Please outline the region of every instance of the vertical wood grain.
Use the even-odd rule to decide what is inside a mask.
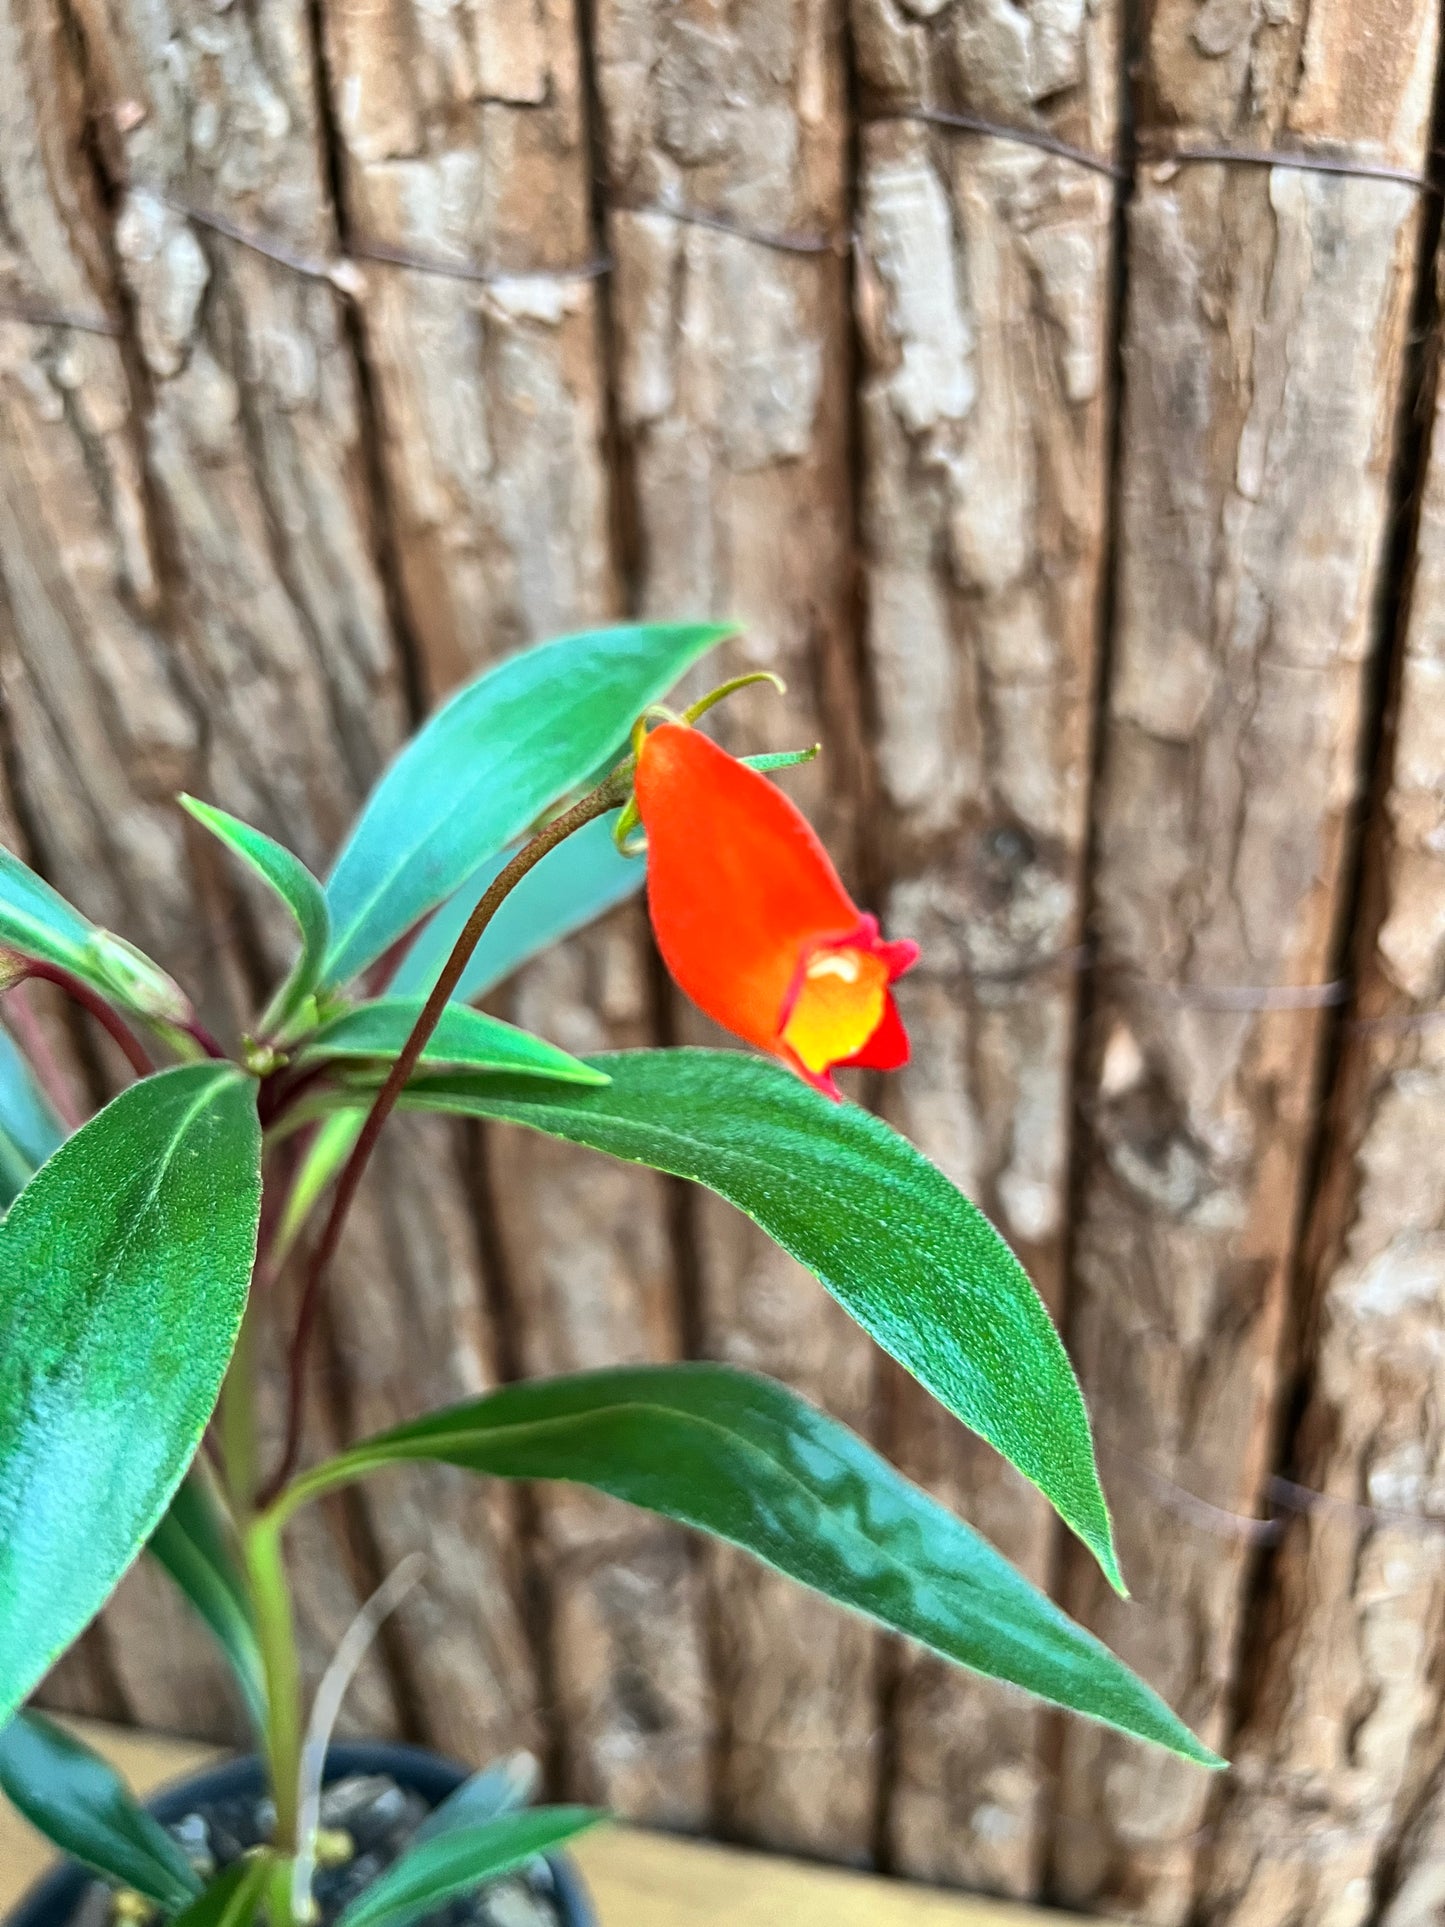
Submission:
[[[850,527],[845,250],[847,137],[841,11],[831,4],[725,6],[600,0],[593,29],[607,232],[616,267],[611,298],[618,438],[634,602],[647,617],[733,615],[745,625],[728,665],[781,670],[790,693],[730,704],[717,726],[731,744],[795,747],[824,738],[825,759],[788,780],[848,866],[853,855]],[[870,1853],[877,1759],[873,1634],[739,1556],[712,1553],[721,1733],[720,1825],[740,1838],[856,1861]],[[869,1423],[873,1366],[869,1345],[808,1276],[729,1209],[701,1196],[694,1202],[701,1340],[707,1352],[777,1375],[857,1426]]]
[[[705,1609],[694,1539],[677,1527],[579,1487],[538,1488],[539,1559],[550,1621],[546,1630],[564,1793],[655,1824],[699,1831],[712,1821],[713,1713],[705,1643]],[[678,1358],[683,1346],[664,1180],[651,1173],[582,1154],[531,1132],[490,1132],[487,1166],[509,1291],[501,1316],[515,1320],[516,1367],[527,1377]],[[642,912],[625,907],[588,935],[546,955],[522,973],[506,1002],[514,1021],[546,1032],[575,1052],[636,1046],[649,1040],[650,1016]]]
[[[1281,1328],[1313,1096],[1320,1009],[1270,1002],[1273,987],[1318,985],[1334,967],[1345,827],[1356,789],[1362,708],[1418,233],[1419,195],[1406,184],[1290,169],[1194,163],[1143,168],[1129,214],[1117,602],[1092,884],[1099,962],[1081,1102],[1089,1121],[1071,1295],[1072,1344],[1103,1444],[1132,1604],[1115,1601],[1078,1551],[1071,1555],[1067,1602],[1209,1738],[1222,1738],[1238,1641],[1246,1547],[1161,1504],[1146,1482],[1161,1475],[1227,1513],[1255,1515],[1269,1464]],[[1258,148],[1327,140],[1404,169],[1422,166],[1435,45],[1434,12],[1412,2],[1381,18],[1348,4],[1318,6],[1254,36],[1241,15],[1159,2],[1147,15],[1138,109],[1141,147],[1205,140]],[[1054,1874],[1060,1899],[1166,1922],[1188,1912],[1209,1789],[1206,1776],[1074,1722],[1066,1730]],[[1233,1001],[1217,991],[1259,986],[1264,996]]]
[[[253,18],[88,10],[71,20],[49,5],[0,15],[9,88],[3,134],[6,293],[13,305],[97,322],[116,335],[6,321],[0,490],[7,748],[38,864],[87,911],[142,942],[188,982],[214,1025],[230,1034],[244,1017],[246,916],[238,896],[219,922],[173,792],[197,789],[289,836],[319,862],[399,722],[399,671],[384,621],[359,462],[354,383],[332,292],[208,244],[163,196],[209,197],[209,209],[320,244],[329,218],[314,134],[303,13],[274,7]],[[181,1726],[227,1722],[217,1665],[201,1629],[173,1613],[154,1573],[132,1580],[107,1613],[113,1670],[138,1718]],[[303,1636],[313,1674],[357,1601],[321,1514],[301,1535],[328,1587],[302,1580]],[[366,1703],[385,1726],[387,1693],[375,1684]]]
[[[359,338],[375,396],[380,470],[405,611],[424,691],[432,697],[522,642],[616,618],[619,606],[603,435],[606,414],[580,29],[571,0],[510,7],[487,0],[444,12],[403,0],[376,6],[331,0],[323,7],[327,72],[350,240],[428,262],[427,271],[366,263]],[[528,1629],[556,1702],[519,1738],[539,1746],[558,1734],[565,1790],[645,1820],[700,1826],[709,1812],[707,1719],[694,1582],[680,1535],[632,1521],[620,1537],[616,1511],[579,1495],[539,1494],[532,1578],[546,1625]],[[473,1209],[487,1216],[499,1357],[489,1368],[535,1373],[675,1354],[673,1262],[660,1184],[580,1151],[498,1131],[487,1133],[489,1180],[472,1187]],[[628,920],[530,972],[507,998],[524,1023],[583,1048],[647,1039],[639,927]],[[421,1358],[398,1374],[417,1408]],[[365,1372],[372,1340],[359,1334],[354,1369]],[[449,278],[447,265],[493,278]]]
[[[433,700],[468,672],[518,644],[604,618],[616,610],[602,445],[604,398],[597,338],[597,292],[578,23],[573,0],[475,0],[442,9],[413,0],[325,0],[321,9],[332,121],[350,239],[413,257],[447,274],[366,262],[359,312],[376,405],[378,449],[400,582],[426,692]]]
[[[914,1059],[884,1093],[889,1115],[984,1208],[1019,1251],[1056,1315],[1060,1307],[1076,973],[1068,966],[1078,943],[1108,466],[1110,263],[1115,186],[1104,174],[1022,143],[918,123],[912,109],[962,110],[1056,137],[1110,162],[1116,143],[1117,9],[1108,6],[1063,16],[1004,11],[968,26],[956,8],[917,19],[882,0],[858,0],[853,13],[862,91],[857,309],[862,344],[862,551],[891,925],[921,940],[923,960],[899,990]],[[903,1660],[894,1703],[894,1785],[887,1790],[889,1853],[900,1872],[1027,1896],[1037,1889],[1043,1811],[1042,1714],[1013,1695],[915,1652]],[[899,1378],[892,1447],[903,1467],[972,1521],[1039,1583],[1047,1584],[1054,1530],[1048,1506],[910,1381]]]
[[[1419,1516],[1439,1513],[1445,1452],[1436,1400],[1445,1258],[1445,1194],[1435,1153],[1445,1101],[1445,1028],[1438,1022],[1445,985],[1445,868],[1440,837],[1445,793],[1445,433],[1438,403],[1418,529],[1404,656],[1395,703],[1392,769],[1367,842],[1357,989],[1330,1104],[1328,1157],[1302,1263],[1308,1320],[1302,1367],[1307,1387],[1284,1465],[1291,1480],[1326,1495],[1316,1509],[1288,1519],[1249,1649],[1236,1769],[1205,1864],[1201,1898],[1207,1919],[1272,1923],[1319,1916],[1344,1927],[1375,1917],[1396,1927],[1433,1918],[1440,1901],[1438,1784],[1445,1748],[1439,1660],[1445,1573],[1440,1537]]]

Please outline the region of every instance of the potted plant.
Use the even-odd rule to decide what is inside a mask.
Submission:
[[[516,1384],[359,1441],[318,1465],[299,1462],[307,1340],[346,1215],[378,1135],[397,1106],[518,1124],[708,1186],[745,1212],[817,1277],[876,1340],[1043,1492],[1117,1587],[1122,1585],[1083,1400],[1059,1339],[1019,1263],[980,1213],[900,1135],[838,1094],[837,1067],[895,1068],[909,1049],[889,986],[918,955],[852,904],[818,839],[766,770],[802,757],[733,759],[703,733],[707,710],[756,675],[736,678],[675,715],[661,699],[728,631],[645,625],[580,634],[511,656],[451,698],[381,777],[324,886],[285,847],[207,803],[182,803],[288,907],[300,935],[295,961],[245,1037],[217,1042],[183,988],[121,938],[97,928],[8,853],[0,853],[0,964],[10,985],[38,975],[63,986],[121,1043],[136,1081],[66,1138],[14,1050],[0,1053],[0,1279],[0,1787],[66,1853],[184,1927],[313,1921],[326,1874],[354,1859],[355,1838],[328,1822],[323,1782],[355,1764],[327,1745],[341,1691],[389,1596],[370,1602],[308,1709],[303,1706],[284,1553],[287,1523],[322,1494],[413,1460],[441,1461],[488,1477],[579,1481],[733,1542],[829,1597],[966,1665],[1211,1767],[1219,1763],[1156,1695],[974,1534],[842,1427],[777,1383],[710,1363],[633,1367]],[[219,1640],[256,1727],[260,1763],[231,1770],[259,1818],[221,1854],[140,1809],[102,1761],[22,1703],[145,1548],[173,1578]],[[682,990],[751,1050],[629,1050],[581,1060],[472,1007],[477,990],[629,887],[613,846],[634,855],[663,957]],[[391,1759],[416,1811],[339,1914],[344,1927],[400,1927],[448,1901],[531,1868],[600,1815],[532,1804],[515,1761],[474,1777]],[[261,1463],[252,1384],[255,1322],[278,1314],[274,1277],[287,1261],[301,1267],[284,1450]],[[567,1876],[552,1874],[552,1918],[567,1919]],[[183,1790],[179,1813],[225,1794]]]

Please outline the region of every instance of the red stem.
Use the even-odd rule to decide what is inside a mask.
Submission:
[[[219,1061],[226,1060],[227,1054],[212,1034],[198,1018],[192,1017],[181,1028],[202,1050],[209,1058]]]
[[[41,1087],[61,1121],[70,1132],[78,1129],[84,1120],[85,1112],[75,1099],[68,1079],[35,1012],[26,998],[22,980],[14,985],[6,1006],[6,1013],[12,1030]]]
[[[547,825],[511,859],[483,894],[463,929],[408,1038],[373,1101],[356,1142],[338,1178],[328,1218],[309,1260],[288,1363],[288,1399],[286,1437],[280,1464],[257,1502],[264,1511],[290,1479],[299,1455],[306,1356],[319,1307],[321,1283],[338,1246],[347,1215],[382,1128],[412,1074],[480,938],[506,895],[550,850],[583,825],[617,807],[625,795],[626,783],[616,773]]]
[[[154,1074],[155,1067],[139,1040],[109,1004],[80,979],[54,965],[28,957],[25,961],[25,977],[54,983],[92,1016],[115,1042],[138,1077],[144,1078]]]

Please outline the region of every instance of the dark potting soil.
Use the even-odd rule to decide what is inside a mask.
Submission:
[[[321,1794],[320,1815],[322,1830],[348,1835],[354,1851],[343,1865],[320,1867],[313,1878],[313,1894],[319,1909],[318,1927],[331,1927],[347,1904],[368,1888],[401,1854],[432,1808],[422,1797],[387,1775],[352,1775],[332,1782]],[[207,1879],[268,1838],[273,1815],[269,1801],[250,1794],[203,1802],[167,1828],[201,1876]],[[540,1859],[526,1869],[506,1877],[425,1916],[416,1927],[561,1927],[562,1915],[555,1900],[550,1869]],[[111,1927],[114,1890],[96,1881],[72,1919],[71,1927]]]

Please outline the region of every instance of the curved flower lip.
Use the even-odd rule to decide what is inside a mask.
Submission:
[[[673,978],[697,1006],[727,1030],[779,1058],[829,1098],[842,1098],[831,1072],[838,1064],[890,1070],[908,1061],[908,1039],[889,987],[919,956],[915,943],[880,939],[877,920],[854,905],[810,823],[780,789],[686,724],[664,723],[640,743],[635,796],[648,836],[648,899],[658,945]]]
[[[919,945],[911,939],[882,940],[877,917],[863,912],[852,930],[819,939],[801,951],[777,1027],[777,1053],[810,1084],[837,1102],[843,1097],[832,1074],[834,1067],[891,1070],[904,1067],[910,1059],[909,1039],[889,986],[916,964],[921,954]],[[882,1014],[861,1049],[820,1070],[811,1069],[789,1045],[785,1035],[810,968],[827,952],[849,952],[879,959],[886,971]]]

